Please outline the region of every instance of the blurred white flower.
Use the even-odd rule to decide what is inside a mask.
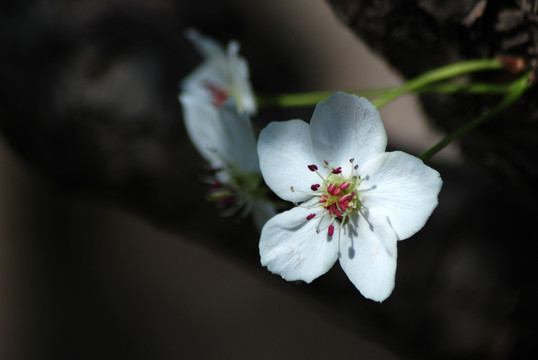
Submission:
[[[240,115],[232,98],[217,107],[196,95],[188,93],[182,93],[179,98],[182,105],[184,122],[188,135],[200,154],[209,164],[212,170],[212,176],[208,179],[211,184],[209,196],[210,200],[222,205],[228,210],[225,215],[231,214],[242,208],[245,215],[251,212],[256,224],[259,229],[272,216],[276,213],[272,204],[268,202],[263,191],[263,182],[259,167],[259,162],[256,150],[256,142],[247,114]]]
[[[256,105],[255,100],[249,79],[249,72],[248,65],[245,59],[239,56],[239,44],[235,41],[231,41],[225,49],[217,42],[210,38],[203,36],[193,29],[189,29],[185,35],[191,41],[198,51],[205,59],[201,65],[195,69],[195,71],[185,78],[181,85],[183,91],[199,96],[211,102],[216,106],[221,106],[228,98],[233,98],[240,113],[245,112],[249,114],[256,114]]]
[[[256,142],[249,116],[257,111],[249,80],[248,66],[245,60],[238,55],[239,45],[235,42],[230,42],[226,50],[215,41],[199,34],[196,30],[190,29],[186,35],[193,43],[205,60],[195,71],[182,81],[179,99],[183,109],[183,119],[188,135],[199,152],[210,165],[212,174],[208,179],[210,186],[208,198],[224,208],[223,215],[230,215],[242,209],[243,215],[252,214],[256,226],[260,229],[266,221],[276,213],[274,207],[266,198],[256,150]]]
[[[385,152],[387,141],[386,133],[378,110],[364,98],[339,92],[323,103],[318,103],[309,125],[301,120],[271,123],[261,132],[258,144],[261,171],[267,185],[282,199],[294,202],[297,206],[270,219],[263,228],[260,241],[261,263],[272,272],[280,275],[288,281],[299,280],[310,282],[328,271],[338,261],[351,281],[365,297],[377,301],[382,301],[390,295],[394,287],[397,253],[397,241],[406,239],[421,229],[437,205],[437,197],[442,185],[440,175],[417,158],[402,152]]]

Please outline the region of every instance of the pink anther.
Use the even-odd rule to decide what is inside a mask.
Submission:
[[[333,174],[340,174],[342,171],[341,167],[339,167],[333,170],[332,171]]]
[[[350,187],[351,185],[351,184],[347,182],[344,182],[338,187],[342,190],[344,190]]]

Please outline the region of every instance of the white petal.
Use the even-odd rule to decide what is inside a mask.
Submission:
[[[312,146],[308,124],[300,120],[291,120],[284,122],[273,122],[261,131],[257,147],[261,171],[267,185],[282,199],[294,202],[300,202],[312,197],[308,194],[300,191],[309,192],[312,184],[320,183],[321,179],[307,168],[309,164],[317,164],[321,172],[326,171],[314,156]],[[291,186],[299,190],[294,192],[290,191]]]
[[[226,53],[222,46],[214,40],[204,36],[193,29],[189,29],[186,33],[186,37],[191,41],[200,54],[204,57],[204,61],[190,74],[181,82],[181,88],[183,92],[187,92],[191,94],[204,99],[209,102],[213,102],[213,95],[208,87],[210,85],[223,91],[230,92],[231,86],[231,78],[228,69],[228,61]]]
[[[249,70],[248,65],[245,59],[239,56],[239,44],[233,40],[228,46],[228,70],[231,80],[231,91],[232,95],[236,100],[238,109],[241,111],[245,111],[250,114],[256,114],[256,105],[255,100],[249,79]]]
[[[316,227],[318,222],[317,218],[307,221],[306,217],[311,211],[302,207],[298,207],[277,215],[268,221],[261,231],[260,246],[261,265],[266,266],[272,272],[280,275],[288,281],[302,280],[308,283],[327,272],[337,260],[338,253],[336,239],[329,238],[326,231],[316,233]]]
[[[391,152],[380,155],[368,162],[359,170],[364,181],[360,184],[361,199],[368,212],[369,219],[374,219],[379,223],[383,223],[392,228],[399,240],[407,239],[422,228],[437,205],[438,201],[437,197],[442,185],[442,181],[438,172],[427,166],[418,158],[402,152]]]
[[[267,221],[277,214],[275,207],[271,202],[258,200],[253,203],[252,212],[252,217],[255,225],[257,229],[261,231],[261,230]]]
[[[183,107],[183,116],[185,125],[190,138],[202,156],[215,168],[230,167],[244,173],[259,172],[255,140],[252,130],[249,125],[249,120],[239,115],[232,101],[224,103],[218,109],[204,99],[188,93],[184,93],[179,96]]]
[[[190,28],[185,33],[185,37],[191,41],[196,48],[199,53],[206,59],[217,58],[221,57],[223,58],[226,56],[223,48],[218,42],[211,38],[201,35],[197,30]]]
[[[259,165],[259,161],[256,149],[256,140],[247,113],[240,114],[232,98],[222,105],[218,107],[218,111],[224,132],[223,136],[226,146],[231,158],[231,164],[234,168],[243,173],[260,173]]]
[[[194,29],[188,29],[185,35],[193,44],[197,50],[204,58],[204,62],[182,81],[181,86],[182,90],[193,94],[206,96],[209,99],[211,99],[211,95],[206,88],[208,83],[226,90],[230,89],[230,77],[227,68],[227,57],[223,48],[219,43],[212,39],[204,36]]]
[[[215,63],[208,63],[206,62],[197,67],[196,69],[181,82],[181,89],[185,92],[204,97],[207,101],[213,101],[213,96],[208,88],[208,84],[224,91],[228,91],[230,87],[230,80],[225,70],[225,66],[216,66]]]
[[[346,227],[347,233],[342,233],[340,240],[340,251],[341,253],[339,261],[344,271],[351,281],[366,298],[381,302],[389,296],[394,288],[396,267],[397,254],[396,239],[394,235],[386,226],[369,223],[361,216],[356,216],[351,220],[354,224],[354,232],[350,231],[350,226]]]
[[[217,111],[211,104],[197,96],[187,93],[183,93],[178,97],[182,105],[184,123],[189,137],[200,153],[212,166],[218,168],[223,166],[223,159],[216,154],[217,144],[221,141],[222,127],[219,120]]]
[[[312,143],[317,157],[328,162],[334,168],[347,164],[350,159],[355,159],[355,163],[360,165],[369,159],[385,151],[387,140],[386,133],[378,110],[366,99],[341,92],[337,92],[326,101],[318,104],[315,109],[311,122]]]
[[[209,84],[229,93],[236,101],[237,106],[240,112],[246,112],[250,114],[256,113],[256,107],[255,98],[249,80],[249,72],[248,65],[245,59],[239,55],[239,44],[232,40],[225,51],[221,45],[213,39],[204,36],[193,29],[189,29],[186,33],[186,37],[191,40],[198,51],[206,60],[194,71],[182,81],[181,86],[183,91],[204,96],[208,99],[211,99],[211,94],[207,88],[208,83]]]

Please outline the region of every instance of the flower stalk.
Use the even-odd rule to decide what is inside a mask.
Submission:
[[[531,72],[529,72],[512,83],[510,84],[508,93],[501,102],[495,106],[449,135],[444,138],[438,143],[418,157],[421,159],[425,160],[431,157],[455,140],[466,134],[493,117],[511,105],[523,95],[533,84],[530,80]]]
[[[372,103],[378,108],[384,105],[402,95],[417,91],[439,81],[479,71],[494,70],[504,69],[504,64],[500,61],[496,59],[480,59],[478,60],[470,60],[447,65],[427,72],[414,79],[407,82],[403,85],[386,92],[381,96],[375,99]]]
[[[506,65],[501,60],[495,59],[479,59],[460,62],[444,66],[427,72],[407,82],[401,86],[391,88],[373,89],[362,89],[347,91],[348,93],[371,99],[376,99],[371,102],[378,108],[403,95],[410,93],[447,93],[464,92],[482,94],[492,94],[505,93],[511,84],[499,84],[477,83],[461,84],[454,82],[447,82],[438,84],[438,82],[459,76],[479,71],[496,70],[505,69]],[[258,102],[260,106],[265,107],[273,106],[276,107],[291,107],[312,106],[327,99],[335,91],[320,91],[318,92],[312,92],[288,94],[284,94],[273,96],[258,96]]]

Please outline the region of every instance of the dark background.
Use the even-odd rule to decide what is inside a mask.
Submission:
[[[82,1],[28,1],[0,5],[0,130],[0,323],[1,359],[157,358],[308,359],[340,357],[364,359],[431,358],[515,359],[523,357],[534,347],[537,297],[533,245],[537,238],[532,227],[536,219],[535,162],[512,145],[498,148],[489,145],[503,143],[502,130],[512,129],[506,119],[494,120],[459,150],[458,145],[428,163],[440,172],[444,181],[439,206],[424,229],[412,238],[400,243],[396,289],[382,305],[362,298],[338,266],[311,284],[287,283],[258,265],[257,232],[249,221],[221,218],[217,209],[204,200],[204,164],[186,137],[177,100],[178,82],[201,61],[181,33],[190,25],[219,40],[238,39],[250,64],[254,89],[262,93],[391,86],[399,80],[383,61],[373,57],[335,17],[327,3],[320,1]],[[391,147],[419,154],[433,144],[440,135],[431,131],[415,100],[408,98],[382,109]],[[263,108],[253,121],[258,129],[270,120],[310,119],[312,108],[281,110]],[[485,108],[498,98],[469,97],[463,105],[440,107],[445,115],[468,107]],[[522,144],[532,144],[536,136],[536,119],[528,113]],[[376,14],[349,9],[353,25]],[[432,22],[451,9],[437,12],[419,1]],[[458,122],[444,123],[430,115],[437,128],[448,130]]]

